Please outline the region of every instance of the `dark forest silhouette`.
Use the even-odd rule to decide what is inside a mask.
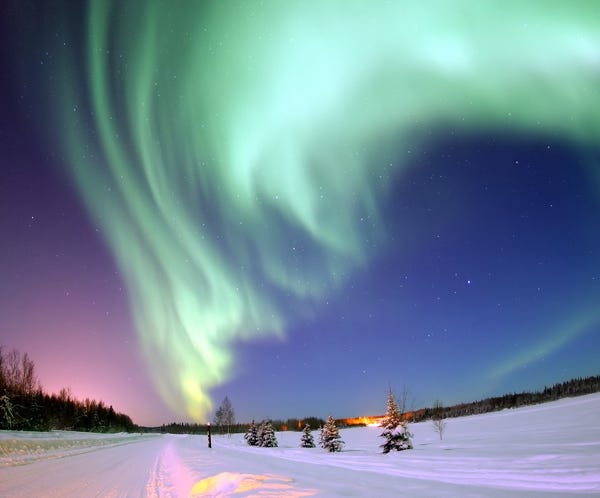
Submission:
[[[557,400],[562,398],[578,396],[600,392],[600,375],[583,378],[577,378],[556,384],[550,387],[545,387],[541,391],[506,394],[501,396],[491,397],[468,403],[462,403],[446,407],[435,406],[406,413],[404,416],[415,422],[432,419],[440,416],[444,418],[450,418],[480,414],[511,408],[517,408],[522,406],[533,405]]]
[[[63,389],[57,394],[48,395],[43,390],[36,376],[34,363],[25,352],[22,356],[16,349],[5,354],[0,346],[0,430],[31,430],[35,431],[64,430],[104,432],[130,432],[137,429],[128,415],[115,412],[112,406],[107,406],[101,401],[86,399],[82,401],[75,399],[67,389]]]

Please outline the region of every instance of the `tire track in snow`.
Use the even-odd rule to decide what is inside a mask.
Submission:
[[[188,436],[174,436],[172,435],[165,439],[166,443],[160,453],[156,458],[151,471],[146,487],[146,496],[152,498],[162,498],[183,497],[188,496],[194,484],[195,479],[191,470],[186,464],[177,450],[182,440],[188,438]]]

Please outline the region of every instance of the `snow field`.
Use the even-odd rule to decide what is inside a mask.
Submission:
[[[208,450],[206,436],[101,435],[77,433],[28,433],[0,432],[0,497],[51,496],[140,496],[165,497],[208,496],[260,497],[325,496],[495,497],[506,496],[600,496],[600,393],[517,409],[449,420],[442,442],[430,422],[410,424],[415,449],[383,455],[379,447],[383,442],[380,428],[352,428],[339,431],[346,445],[341,453],[330,453],[318,448],[311,449],[299,448],[302,432],[278,432],[278,448],[249,447],[241,434],[213,437],[213,449]]]

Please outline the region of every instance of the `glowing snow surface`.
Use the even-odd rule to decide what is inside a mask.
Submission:
[[[343,453],[331,454],[319,449],[299,449],[301,432],[277,433],[280,448],[250,448],[241,435],[213,437],[213,448],[209,451],[205,436],[98,435],[66,432],[40,433],[0,432],[0,497],[55,497],[120,496],[180,497],[219,496],[252,497],[352,496],[471,497],[600,495],[600,393],[545,404],[477,416],[448,420],[443,442],[428,423],[411,424],[415,450],[385,455],[380,453],[379,429],[371,427],[341,430],[342,437],[346,443]]]

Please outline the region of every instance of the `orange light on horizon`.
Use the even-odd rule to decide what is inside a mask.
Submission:
[[[363,417],[358,417],[343,419],[343,422],[347,425],[364,425],[370,427],[379,427],[381,422],[383,418],[382,416],[361,416]]]

